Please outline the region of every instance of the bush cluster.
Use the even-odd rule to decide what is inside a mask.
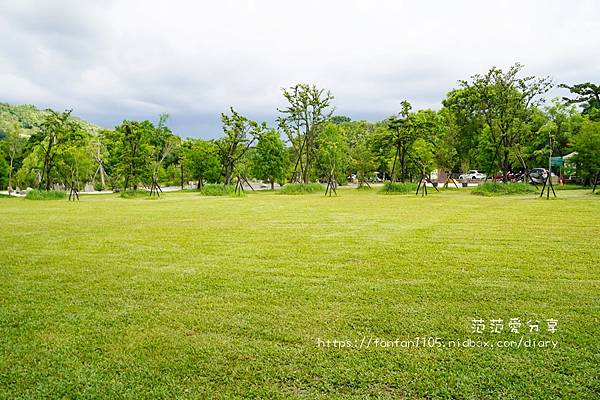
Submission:
[[[212,184],[205,184],[200,190],[201,194],[205,196],[229,196],[235,194],[235,189],[234,185]]]
[[[287,184],[282,187],[279,191],[279,193],[286,194],[293,194],[291,195],[300,194],[306,194],[319,192],[324,191],[323,185],[319,183],[309,183],[307,184],[302,183],[298,184]]]
[[[56,200],[65,199],[67,196],[65,192],[61,191],[55,191],[35,190],[31,190],[26,194],[25,198],[31,200]]]
[[[535,192],[537,190],[533,186],[525,183],[517,182],[510,183],[496,182],[488,182],[484,183],[473,189],[471,193],[475,195],[486,196],[497,196],[506,195],[523,194]]]
[[[406,194],[415,192],[417,188],[417,184],[413,183],[400,183],[396,182],[392,183],[390,182],[386,182],[381,190],[381,193],[388,194]]]
[[[138,189],[136,190],[127,190],[120,193],[119,196],[122,198],[128,199],[145,198],[150,198],[150,192],[145,190]]]

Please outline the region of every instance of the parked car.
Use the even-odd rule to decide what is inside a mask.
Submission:
[[[520,171],[517,171],[513,172],[509,171],[508,173],[507,171],[506,177],[507,181],[512,182],[517,182],[522,181],[524,176],[524,172]],[[497,181],[502,181],[504,180],[504,176],[502,172],[499,172],[492,178]]]
[[[369,181],[378,183],[383,181],[383,177],[386,176],[377,171],[376,171],[369,177]]]
[[[470,170],[465,173],[460,175],[459,179],[463,180],[468,179],[485,179],[487,175],[476,170]]]
[[[529,178],[532,183],[539,184],[543,184],[547,177],[547,170],[543,168],[535,168],[529,171]]]
[[[543,184],[547,178],[548,174],[548,170],[544,168],[535,168],[531,170],[530,169],[529,174],[530,182],[536,184]],[[553,173],[551,173],[551,176],[557,176]]]

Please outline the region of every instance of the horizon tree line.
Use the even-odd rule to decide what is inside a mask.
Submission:
[[[436,170],[450,174],[476,168],[508,182],[512,171],[546,166],[549,155],[562,155],[575,150],[576,177],[584,184],[590,184],[600,169],[600,87],[592,83],[558,86],[570,91],[570,95],[546,105],[544,96],[553,85],[549,77],[522,76],[523,65],[516,63],[507,70],[494,67],[484,74],[476,74],[448,93],[440,110],[413,110],[409,100],[401,101],[398,113],[378,122],[354,121],[347,117],[336,115],[331,92],[306,84],[298,84],[281,90],[287,105],[278,110],[277,127],[271,127],[240,114],[233,108],[221,115],[224,135],[217,139],[182,138],[169,130],[167,113],[160,115],[158,121],[124,121],[113,129],[90,133],[72,115],[72,109],[61,113],[49,109],[33,135],[24,137],[18,124],[0,120],[0,187],[29,186],[49,190],[58,186],[79,191],[89,182],[97,189],[134,190],[143,186],[158,195],[163,184],[184,186],[192,180],[200,190],[206,183],[232,184],[242,179],[254,178],[265,181],[273,190],[274,184],[324,182],[334,176],[338,184],[355,178],[361,186],[374,179],[405,182]]]

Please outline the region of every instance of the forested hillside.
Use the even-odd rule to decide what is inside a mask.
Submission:
[[[39,109],[32,105],[14,105],[6,103],[0,103],[0,137],[4,136],[8,128],[16,125],[21,128],[21,134],[30,136],[38,130],[44,119],[50,113],[47,110]],[[76,117],[74,117],[86,131],[93,134],[98,132],[101,128],[98,126]]]

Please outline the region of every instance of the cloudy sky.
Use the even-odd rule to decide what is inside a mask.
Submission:
[[[417,108],[439,108],[440,101],[457,82],[494,65],[504,68],[517,61],[526,65],[526,74],[551,75],[558,84],[600,80],[600,2],[594,0],[444,1],[259,0],[171,1],[0,0],[0,102],[27,103],[58,109],[75,108],[75,114],[103,126],[113,127],[124,119],[156,119],[161,111],[171,114],[170,126],[181,136],[215,137],[221,134],[219,114],[231,106],[253,119],[274,122],[277,107],[285,106],[280,89],[302,81],[330,89],[335,97],[336,113],[357,119],[380,120],[398,111],[401,100],[408,99]],[[557,89],[552,95],[565,94]]]

